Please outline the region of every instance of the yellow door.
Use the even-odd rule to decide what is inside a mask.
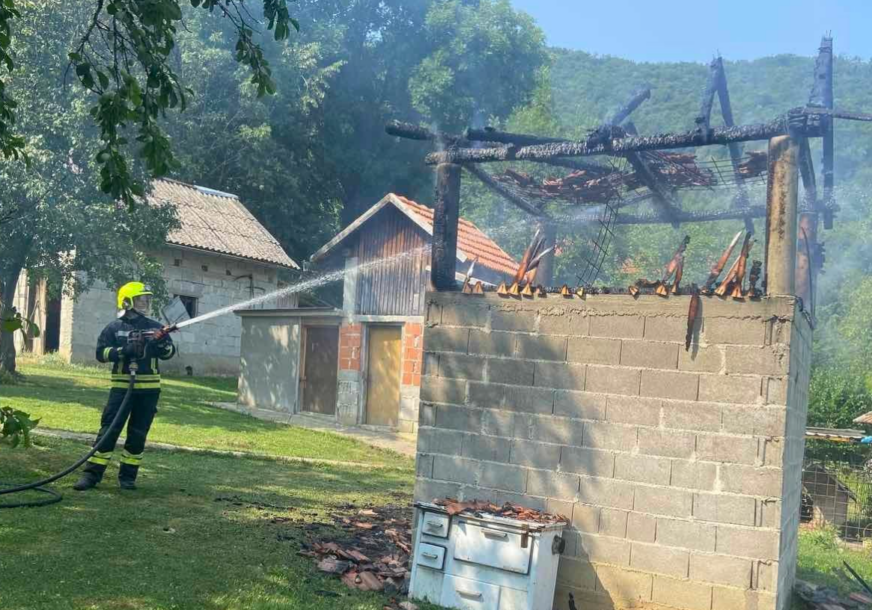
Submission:
[[[400,397],[401,355],[401,327],[369,327],[368,339],[366,423],[374,425],[397,426],[398,420]]]

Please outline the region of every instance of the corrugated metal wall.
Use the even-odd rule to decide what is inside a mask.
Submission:
[[[429,237],[409,219],[391,205],[380,211],[361,228],[358,239],[358,260],[360,264],[392,257],[418,249],[418,251],[406,256],[401,256],[389,262],[371,267],[360,272],[356,296],[355,312],[362,315],[424,315],[424,298],[428,277],[426,270],[428,259],[427,252],[419,249],[429,244]]]

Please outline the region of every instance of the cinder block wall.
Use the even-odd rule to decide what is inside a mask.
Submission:
[[[692,610],[786,609],[794,576],[811,339],[811,328],[792,297],[749,302],[703,298],[698,345],[684,351],[689,297],[592,296],[583,300],[554,297],[518,300],[433,292],[428,297],[418,445],[416,499],[426,501],[445,496],[515,502],[560,513],[571,519],[567,550],[561,561],[554,608],[567,609],[570,591],[578,608],[678,608]]]

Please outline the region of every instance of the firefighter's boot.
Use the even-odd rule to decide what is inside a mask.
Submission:
[[[137,490],[135,482],[138,474],[138,460],[141,460],[141,456],[130,455],[125,451],[119,471],[119,486],[124,490]],[[136,465],[129,462],[137,461]]]
[[[92,488],[99,484],[112,456],[112,452],[100,452],[98,451],[89,459],[84,469],[81,477],[73,486],[74,490],[80,491],[84,491]]]
[[[102,478],[102,476],[94,472],[85,471],[78,481],[73,485],[73,489],[77,491],[85,491],[93,488],[98,485]]]

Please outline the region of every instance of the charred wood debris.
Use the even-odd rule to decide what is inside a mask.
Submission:
[[[713,265],[702,287],[692,283],[688,288],[682,288],[686,250],[691,241],[689,235],[684,238],[665,267],[659,279],[640,278],[625,289],[586,285],[572,288],[566,284],[559,287],[547,287],[534,283],[541,260],[553,250],[546,247],[541,231],[537,231],[528,247],[510,284],[503,282],[495,290],[500,297],[532,298],[559,295],[567,299],[584,298],[588,295],[629,295],[636,298],[642,295],[655,295],[666,298],[672,295],[690,295],[686,341],[686,350],[690,350],[694,333],[698,323],[701,296],[731,298],[736,300],[759,299],[763,294],[759,284],[762,271],[762,261],[754,260],[749,264],[750,253],[755,242],[751,232],[739,231]],[[471,279],[477,261],[473,261],[464,279],[461,290],[463,294],[480,295],[493,290],[479,281],[473,283]],[[744,239],[741,249],[722,279],[718,281],[743,235]]]
[[[856,610],[872,608],[872,587],[844,560],[843,565],[847,571],[838,568],[833,572],[842,580],[846,586],[859,586],[863,592],[853,592],[842,596],[836,588],[817,585],[801,580],[797,580],[794,586],[796,597],[804,603],[805,607],[815,610]]]

